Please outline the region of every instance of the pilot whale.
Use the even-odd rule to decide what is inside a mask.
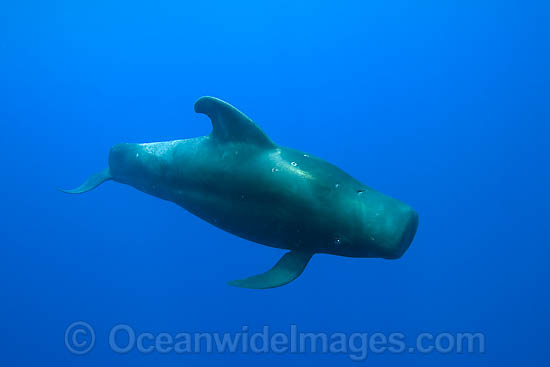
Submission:
[[[418,227],[418,215],[410,206],[370,188],[335,166],[315,156],[275,144],[254,121],[231,105],[217,98],[207,96],[199,98],[194,106],[195,112],[205,114],[210,118],[213,128],[209,135],[187,139],[143,144],[119,144],[112,147],[109,154],[108,168],[91,176],[80,187],[62,192],[79,194],[92,190],[104,182],[110,180],[129,185],[148,194],[173,202],[195,215],[221,229],[248,240],[271,247],[289,250],[270,271],[244,279],[231,281],[230,285],[247,288],[264,289],[282,286],[296,279],[303,271],[314,254],[319,253],[351,257],[395,259],[400,258],[410,245]]]

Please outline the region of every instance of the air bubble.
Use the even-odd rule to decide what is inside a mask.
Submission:
[[[271,172],[277,172],[280,170],[277,168],[272,168]]]
[[[340,246],[342,243],[341,239],[337,238],[334,240],[334,244],[338,246]]]
[[[335,188],[338,189],[340,186],[340,184],[335,184]]]

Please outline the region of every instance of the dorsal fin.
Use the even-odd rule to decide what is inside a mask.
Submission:
[[[267,148],[277,147],[266,134],[247,116],[231,105],[217,98],[208,96],[205,96],[198,99],[194,106],[195,112],[206,114],[211,120],[213,127],[211,136],[224,142],[238,141],[253,144]]]

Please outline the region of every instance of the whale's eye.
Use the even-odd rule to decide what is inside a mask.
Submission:
[[[356,191],[359,196],[361,194],[364,193],[365,190],[358,190]]]

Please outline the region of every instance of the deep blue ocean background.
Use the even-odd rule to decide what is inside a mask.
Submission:
[[[549,266],[550,8],[548,1],[192,1],[33,1],[3,2],[0,6],[0,117],[3,138],[0,285],[0,366],[184,366],[234,365],[243,366],[323,366],[346,365],[427,366],[550,365]],[[287,286],[263,292],[229,287],[226,281],[268,270],[284,252],[239,239],[204,222],[176,206],[111,181],[83,196],[64,195],[56,187],[72,188],[107,165],[108,148],[120,142],[151,142],[207,135],[212,128],[207,117],[193,113],[193,102],[203,94],[221,97],[253,118],[276,143],[311,153],[332,162],[366,184],[415,207],[421,220],[415,240],[405,255],[396,261],[316,255],[300,278]],[[293,323],[303,332],[402,332],[411,343],[419,333],[482,332],[486,339],[486,353],[372,354],[363,363],[352,362],[347,355],[314,353],[296,354],[168,354],[114,353],[108,346],[109,329],[124,322],[139,332],[239,332],[244,324],[256,332],[268,324],[273,332],[286,332]],[[97,338],[95,349],[85,356],[72,355],[64,345],[65,328],[78,319],[93,325]]]

